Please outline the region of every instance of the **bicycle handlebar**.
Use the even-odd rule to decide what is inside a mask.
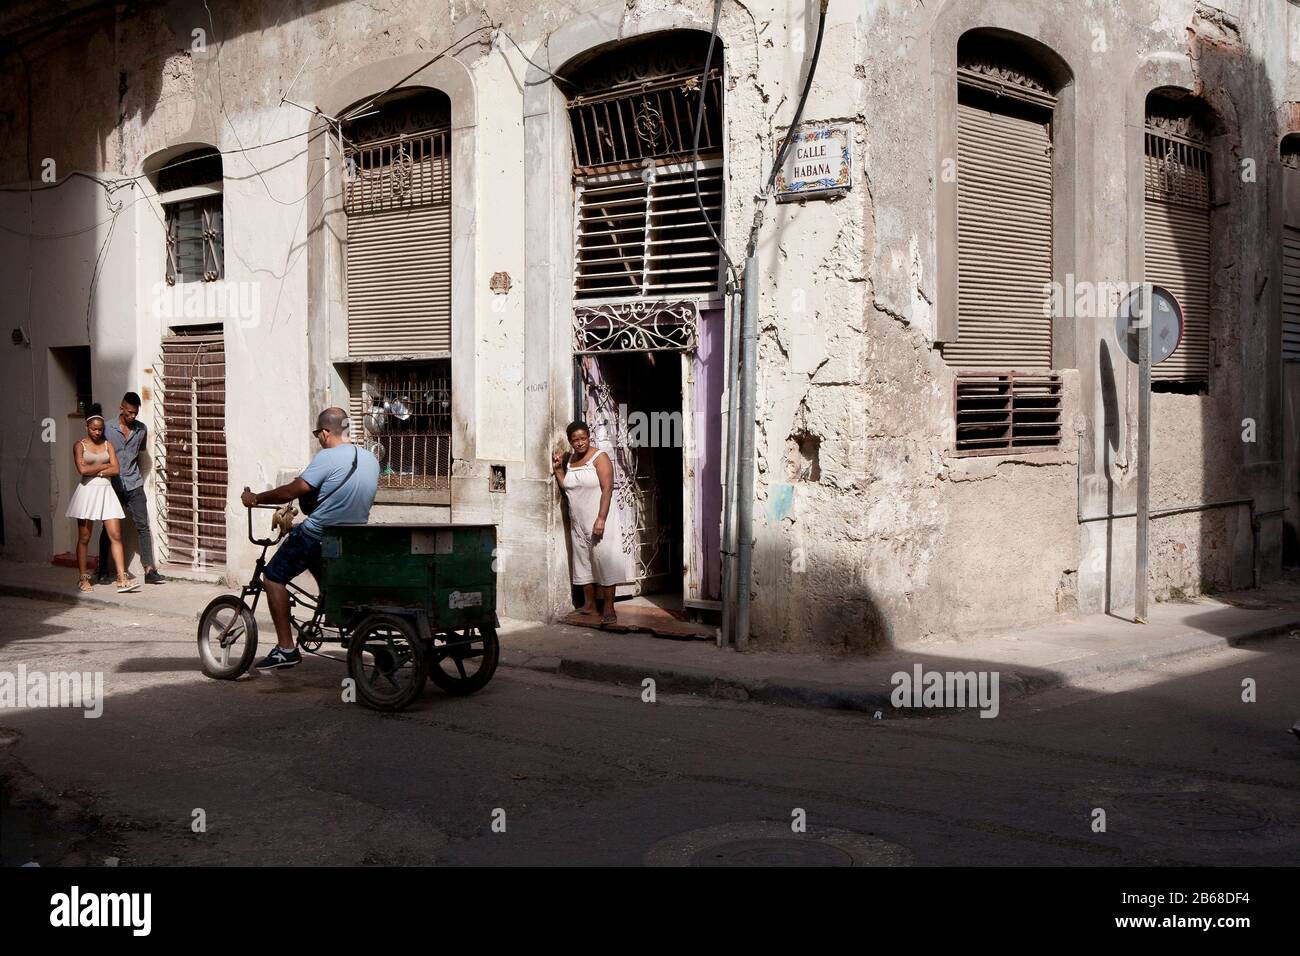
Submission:
[[[254,509],[278,510],[279,506],[267,504],[259,504],[252,506],[246,506],[248,525],[248,538],[251,543],[259,546],[268,547],[277,544],[283,539],[284,535],[282,530],[274,540],[269,538],[263,539],[253,537],[252,517],[252,513]]]

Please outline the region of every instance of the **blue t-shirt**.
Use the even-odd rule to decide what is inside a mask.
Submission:
[[[366,522],[376,494],[380,467],[373,453],[354,444],[345,443],[334,447],[321,450],[312,460],[300,477],[318,491],[318,499],[328,497],[301,525],[305,533],[319,540],[325,528],[334,524]],[[348,478],[355,451],[357,464],[355,472]]]

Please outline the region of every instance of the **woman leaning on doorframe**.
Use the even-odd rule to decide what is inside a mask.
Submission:
[[[74,444],[73,455],[81,480],[71,499],[66,516],[76,519],[78,527],[77,560],[79,574],[78,589],[84,593],[94,590],[87,569],[87,551],[94,521],[101,521],[109,537],[112,554],[117,567],[117,591],[123,593],[139,590],[140,584],[126,574],[120,524],[124,512],[109,479],[120,474],[119,464],[113,446],[105,437],[105,422],[100,405],[96,402],[85,420],[87,435]]]
[[[555,451],[552,456],[553,474],[568,499],[570,514],[570,540],[572,551],[572,584],[583,588],[584,602],[578,613],[590,614],[600,612],[602,625],[616,624],[615,587],[627,579],[627,566],[617,509],[611,509],[613,490],[613,466],[607,453],[591,444],[589,425],[579,420],[567,425],[566,433],[572,452]]]

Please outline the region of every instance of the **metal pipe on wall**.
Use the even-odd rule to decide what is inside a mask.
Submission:
[[[739,423],[740,441],[738,451],[735,518],[737,547],[736,578],[736,607],[734,647],[741,652],[747,648],[750,631],[750,597],[752,581],[754,482],[755,472],[755,438],[758,268],[755,255],[746,258],[743,274],[743,318],[741,334]]]
[[[741,339],[741,326],[743,319],[741,290],[733,286],[727,359],[726,397],[728,418],[725,456],[724,503],[723,520],[720,537],[722,563],[721,588],[722,619],[717,642],[720,647],[733,644],[735,560],[735,506],[738,427],[738,374]]]

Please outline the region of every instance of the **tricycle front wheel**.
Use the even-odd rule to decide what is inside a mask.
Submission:
[[[254,616],[247,606],[238,596],[227,594],[216,598],[208,604],[199,619],[197,639],[199,655],[203,672],[212,679],[232,680],[242,676],[252,664],[257,651],[258,631]]]
[[[349,672],[362,702],[374,709],[385,711],[398,711],[406,708],[420,696],[425,684],[427,663],[425,650],[412,622],[394,614],[374,613],[365,617],[349,635],[347,660]]]
[[[499,661],[499,641],[494,627],[485,626],[451,632],[437,637],[433,645],[429,669],[429,679],[442,690],[455,695],[468,695],[481,689],[491,680]]]

